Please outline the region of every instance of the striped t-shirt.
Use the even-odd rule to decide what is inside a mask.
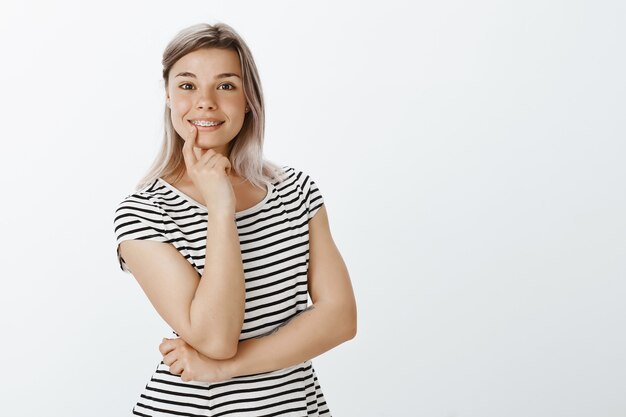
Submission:
[[[316,184],[307,174],[290,167],[284,167],[285,174],[282,181],[276,180],[269,186],[265,198],[253,207],[235,213],[244,269],[246,293],[245,314],[240,340],[266,334],[306,308],[308,300],[307,277],[309,257],[309,233],[308,222],[323,204],[322,197]],[[185,382],[179,376],[169,372],[169,367],[161,361],[145,387],[133,409],[133,414],[143,416],[326,416],[330,414],[311,362],[307,361],[289,368],[254,375],[237,377],[217,383],[191,381]],[[200,277],[204,270],[207,221],[207,208],[161,178],[157,178],[149,185],[126,197],[117,208],[114,221],[119,265],[123,271],[131,272],[119,254],[119,243],[129,239],[150,240],[170,243],[190,262]]]

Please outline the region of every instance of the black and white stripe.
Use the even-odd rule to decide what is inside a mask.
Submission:
[[[245,317],[240,340],[268,333],[306,308],[308,299],[307,276],[309,255],[308,222],[324,203],[316,183],[307,175],[290,167],[284,167],[285,177],[269,186],[266,197],[253,207],[235,214],[241,248],[246,285]],[[133,410],[134,415],[147,416],[305,416],[330,415],[311,362],[308,361],[290,368],[252,376],[240,377],[217,384],[182,381],[179,376],[171,374],[167,365],[160,363]],[[118,261],[122,270],[130,272],[119,252],[119,242],[130,239],[153,240],[172,244],[193,266],[200,277],[204,269],[207,220],[207,208],[160,178],[146,187],[126,197],[119,205],[115,213],[114,224],[118,247]]]

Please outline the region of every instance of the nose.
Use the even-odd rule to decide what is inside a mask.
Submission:
[[[217,108],[217,104],[213,95],[212,91],[208,91],[204,90],[198,97],[196,105],[197,109],[210,110],[214,110]]]

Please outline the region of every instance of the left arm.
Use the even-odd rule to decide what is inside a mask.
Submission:
[[[178,365],[181,371],[194,369],[186,377],[195,380],[213,382],[238,376],[267,372],[289,367],[313,358],[354,337],[356,333],[356,305],[348,271],[332,237],[324,204],[309,222],[309,257],[308,286],[312,302],[311,306],[269,334],[239,342],[236,354],[233,358],[217,362],[200,354],[193,353],[194,363],[185,366],[185,361]],[[168,339],[159,346],[166,364],[173,363],[180,356],[177,347],[188,353],[192,350],[182,339]]]

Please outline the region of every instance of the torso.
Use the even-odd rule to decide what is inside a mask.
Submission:
[[[306,308],[308,304],[309,240],[309,220],[322,206],[323,200],[315,184],[307,174],[285,166],[284,180],[271,183],[269,195],[245,213],[235,216],[244,272],[246,301],[244,320],[240,335],[240,341],[271,333]],[[311,362],[306,361],[287,368],[260,374],[237,377],[215,384],[182,381],[180,376],[171,372],[168,366],[161,361],[147,383],[133,410],[138,415],[151,415],[154,410],[163,410],[162,415],[230,415],[254,417],[260,415],[290,416],[297,415],[329,417],[330,412]],[[132,239],[151,240],[171,244],[191,265],[200,277],[204,273],[208,219],[204,210],[194,189],[179,182],[171,189],[165,177],[162,181],[154,180],[140,191],[125,198],[116,211],[114,223],[118,245],[123,241]],[[235,179],[236,207],[244,210],[261,199],[263,191]],[[117,246],[120,266],[125,267]]]
[[[267,193],[267,190],[256,187],[248,181],[238,176],[231,176],[230,178],[236,200],[235,207],[235,211],[238,212],[245,210],[254,206],[264,199]],[[204,199],[193,183],[185,177],[175,183],[170,182],[175,178],[163,177],[163,179],[171,184],[187,195],[200,203],[204,203]]]

